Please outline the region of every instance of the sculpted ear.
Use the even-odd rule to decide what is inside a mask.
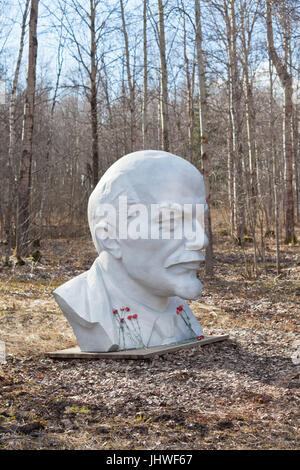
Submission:
[[[101,223],[96,227],[95,232],[98,247],[98,251],[106,251],[111,254],[114,258],[118,259],[122,258],[121,248],[120,243],[116,235],[113,231],[108,229],[108,225]]]

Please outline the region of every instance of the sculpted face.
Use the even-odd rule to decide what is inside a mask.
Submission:
[[[170,171],[164,175],[164,181],[159,179],[148,187],[149,197],[146,202],[151,201],[164,206],[171,204],[173,208],[175,203],[177,209],[173,214],[173,222],[171,228],[176,226],[177,221],[180,225],[184,219],[180,209],[186,207],[185,215],[192,223],[195,234],[192,239],[188,238],[182,226],[182,236],[177,239],[171,230],[170,239],[162,239],[161,235],[165,221],[163,217],[158,218],[155,214],[149,215],[149,225],[156,233],[160,232],[160,239],[135,239],[129,238],[119,240],[120,261],[128,276],[140,285],[150,290],[155,295],[162,297],[178,296],[185,299],[195,299],[199,297],[202,291],[202,285],[197,276],[197,271],[200,263],[204,258],[200,250],[207,246],[207,237],[205,236],[203,218],[196,211],[196,205],[204,210],[205,200],[205,191],[203,178],[196,168],[184,161],[184,165],[180,166],[174,171]]]
[[[193,165],[181,158],[166,152],[149,150],[132,153],[117,160],[105,173],[90,196],[88,206],[88,219],[93,241],[99,255],[89,270],[68,281],[54,291],[55,298],[72,326],[81,350],[103,352],[158,346],[203,338],[203,331],[184,299],[196,299],[201,295],[202,286],[196,275],[200,262],[204,259],[201,251],[207,244],[204,228],[205,189],[202,175]],[[128,306],[135,315],[126,318],[122,305]],[[124,197],[126,201],[126,211],[122,210]],[[177,307],[182,304],[182,313],[178,313]]]

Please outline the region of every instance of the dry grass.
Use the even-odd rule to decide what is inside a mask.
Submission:
[[[297,427],[299,396],[299,368],[291,360],[299,330],[299,298],[300,284],[298,247],[286,247],[283,255],[283,271],[280,277],[275,275],[273,245],[269,242],[267,273],[263,273],[258,279],[246,279],[241,250],[233,247],[226,237],[219,235],[216,250],[216,270],[214,279],[208,279],[201,273],[205,288],[201,302],[193,302],[192,307],[206,332],[230,334],[230,341],[206,346],[200,349],[188,350],[147,361],[56,361],[43,358],[42,352],[74,346],[76,339],[50,293],[57,285],[89,268],[96,254],[89,240],[63,240],[49,241],[41,247],[43,256],[40,263],[27,262],[25,266],[0,267],[0,339],[7,343],[7,364],[0,366],[0,447],[8,449],[292,449],[299,448],[299,432]],[[247,254],[251,253],[250,245]]]

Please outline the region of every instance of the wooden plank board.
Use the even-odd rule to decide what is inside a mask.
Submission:
[[[143,349],[136,349],[112,352],[82,352],[78,346],[68,349],[45,353],[46,357],[57,359],[134,359],[147,359],[155,356],[178,351],[179,350],[192,348],[226,340],[229,338],[229,335],[224,335],[220,336],[210,336],[198,341],[194,341],[182,343],[178,343],[169,345],[152,347]]]

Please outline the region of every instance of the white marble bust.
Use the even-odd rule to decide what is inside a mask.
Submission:
[[[56,300],[72,327],[82,351],[101,352],[171,344],[203,336],[203,330],[184,299],[196,299],[201,295],[202,286],[197,276],[198,264],[204,259],[201,251],[207,244],[203,223],[192,208],[196,205],[205,205],[205,189],[202,175],[193,165],[180,157],[161,151],[148,150],[132,153],[121,158],[107,170],[90,196],[88,207],[88,219],[93,240],[99,255],[89,270],[62,285],[53,292]],[[185,237],[185,232],[180,236],[172,236],[176,223],[177,212],[172,212],[170,236],[161,236],[165,221],[163,213],[159,217],[149,210],[154,205],[165,208],[191,208],[189,218],[194,227],[195,237]],[[123,204],[126,199],[128,214],[120,213],[120,200]],[[109,211],[111,207],[116,209],[116,220]],[[127,222],[125,235],[120,220]]]

